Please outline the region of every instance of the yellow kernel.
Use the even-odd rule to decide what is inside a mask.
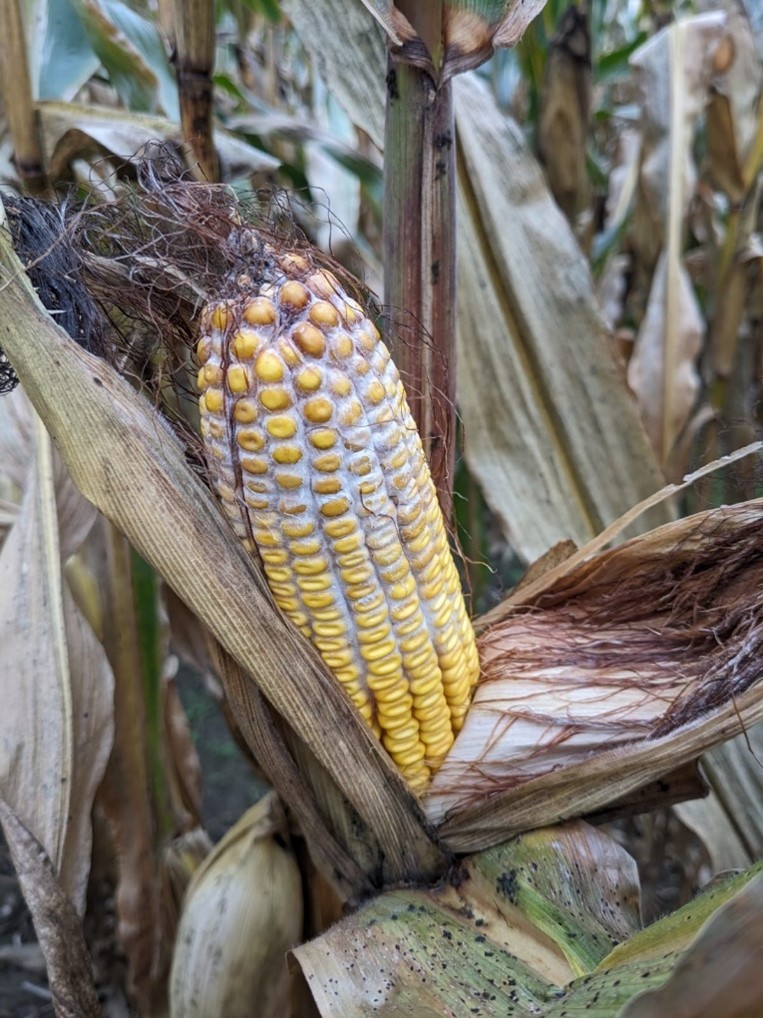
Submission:
[[[321,478],[313,481],[312,486],[313,491],[318,494],[335,494],[342,490],[342,482],[341,478],[332,476],[333,477]]]
[[[222,380],[222,371],[218,364],[206,364],[201,370],[199,374],[200,378],[200,384],[212,385],[219,384]]]
[[[243,329],[236,332],[231,347],[234,356],[241,360],[248,360],[253,358],[260,344],[260,339],[252,330]]]
[[[298,347],[304,354],[315,357],[319,357],[323,355],[325,351],[325,341],[321,332],[311,324],[303,322],[298,325],[293,329],[292,336],[293,340]]]
[[[356,624],[362,629],[373,629],[385,622],[387,615],[386,605],[385,607],[371,612],[359,612],[356,617]]]
[[[270,489],[270,482],[267,480],[250,480],[252,481],[247,481],[246,486],[248,490],[257,494],[267,494]]]
[[[383,384],[377,380],[373,380],[368,386],[366,390],[366,397],[371,403],[376,404],[380,403],[385,397],[386,393]]]
[[[309,294],[304,285],[296,281],[288,281],[281,287],[279,295],[281,302],[295,308],[301,309],[305,307],[309,300]]]
[[[352,399],[346,406],[341,409],[339,416],[340,423],[343,425],[354,425],[359,421],[363,414],[363,408],[360,402],[356,399]]]
[[[300,577],[297,582],[301,591],[308,592],[317,592],[333,588],[334,582],[332,576],[324,574],[315,577],[307,578]]]
[[[294,464],[300,461],[302,457],[302,451],[297,445],[283,445],[275,448],[272,453],[274,461],[280,464]]]
[[[284,375],[284,369],[280,359],[273,351],[268,350],[260,354],[255,363],[254,370],[260,380],[264,382],[278,382],[282,380]]]
[[[286,490],[295,490],[302,486],[303,481],[300,475],[284,473],[285,472],[276,472],[275,477],[276,483],[282,488]]]
[[[295,384],[301,389],[305,391],[314,391],[318,389],[322,382],[322,372],[317,367],[308,367],[301,371],[295,378]]]
[[[303,502],[290,502],[283,498],[279,503],[278,508],[279,512],[285,515],[299,515],[307,510],[307,504]]]
[[[302,538],[311,535],[314,531],[314,524],[309,521],[293,521],[287,520],[282,523],[282,530],[285,536],[291,538]]]
[[[257,497],[254,495],[247,492],[245,495],[245,501],[247,506],[255,510],[261,511],[270,508],[270,497]]]
[[[341,612],[335,605],[327,610],[316,611],[313,616],[315,621],[335,621],[343,617]]]
[[[328,565],[326,559],[320,556],[316,556],[295,560],[294,565],[294,570],[296,574],[304,576],[313,576],[326,572]]]
[[[207,411],[211,413],[216,413],[222,411],[224,404],[224,396],[222,390],[218,389],[209,389],[202,398]]]
[[[206,384],[205,368],[203,367],[198,370],[197,376],[197,389],[201,391],[205,388]]]
[[[258,417],[258,411],[256,405],[252,399],[241,399],[236,402],[233,411],[233,416],[235,421],[245,424],[253,422]]]
[[[247,391],[249,387],[249,380],[245,369],[239,365],[235,365],[228,368],[227,375],[227,385],[229,390],[234,393],[242,393]]]
[[[340,575],[344,583],[348,585],[354,585],[367,582],[371,575],[371,570],[366,566],[353,569],[342,569]]]
[[[282,568],[270,566],[266,564],[264,569],[269,580],[272,584],[286,583],[290,578],[290,570]]]
[[[343,554],[353,552],[361,546],[361,536],[357,533],[354,534],[336,541],[334,544],[334,549],[337,554]]]
[[[357,601],[370,596],[374,593],[376,589],[374,585],[370,583],[363,584],[357,584],[346,588],[345,591],[347,598],[353,601]]]
[[[285,415],[279,415],[271,418],[265,422],[266,429],[272,437],[286,439],[292,438],[295,434],[297,430],[297,425],[292,417]]]
[[[357,375],[364,376],[370,371],[370,364],[365,360],[357,360],[354,365],[354,369]]]
[[[393,654],[380,661],[374,661],[369,664],[369,669],[375,676],[382,677],[388,676],[400,669],[402,664],[402,657],[398,654]]]
[[[345,622],[330,622],[328,623],[315,623],[313,627],[316,635],[320,637],[333,638],[339,637],[346,633],[347,627]],[[357,675],[352,677],[357,677]]]
[[[212,328],[222,331],[228,328],[232,320],[232,316],[229,308],[223,305],[217,305],[212,312],[210,318],[210,323]]]
[[[290,394],[283,388],[263,389],[259,395],[259,399],[262,405],[268,410],[275,411],[288,409],[292,404],[292,400]]]
[[[291,551],[295,556],[308,555],[316,555],[321,549],[321,541],[317,538],[304,541],[295,541],[290,546]]]
[[[288,561],[288,552],[284,549],[278,549],[274,550],[266,550],[261,553],[261,556],[264,562],[273,565],[285,565]]]
[[[398,701],[384,705],[384,709],[378,712],[380,722],[383,728],[387,729],[390,725],[384,722],[390,722],[402,717],[410,718],[413,712],[413,698],[408,694],[403,694]]]
[[[402,600],[412,594],[416,589],[416,582],[413,576],[409,574],[405,579],[400,582],[393,584],[389,589],[388,594],[394,600]]]
[[[266,325],[273,324],[276,319],[276,310],[274,304],[268,299],[264,297],[259,297],[247,303],[243,313],[244,320],[253,325]]]
[[[330,537],[343,537],[349,535],[357,530],[357,521],[353,518],[332,520],[325,525],[325,532]]]
[[[331,328],[336,327],[339,323],[339,315],[335,307],[326,301],[318,301],[312,307],[309,314],[310,321],[317,326],[325,328]]]
[[[317,449],[325,450],[333,447],[336,442],[336,432],[330,429],[317,429],[311,431],[308,436],[311,443]]]
[[[304,409],[304,414],[308,421],[318,424],[327,422],[331,417],[333,413],[333,407],[330,401],[324,397],[319,397],[305,402]]]
[[[337,517],[348,511],[350,504],[350,500],[346,497],[330,500],[324,503],[320,508],[321,514],[328,517]]]
[[[356,343],[363,352],[367,354],[371,354],[376,344],[377,340],[369,331],[361,331],[356,337]]]
[[[340,374],[335,374],[331,383],[331,392],[340,397],[344,397],[348,395],[352,392],[353,384],[347,376]]]
[[[196,348],[196,352],[197,360],[204,365],[211,355],[213,348],[213,344],[205,337],[200,339]]]
[[[300,363],[300,358],[290,342],[286,339],[281,338],[278,342],[278,350],[283,360],[289,367],[293,368]]]
[[[393,566],[385,569],[380,572],[380,578],[386,583],[396,583],[409,573],[409,566],[407,560],[403,559]]]
[[[263,474],[267,472],[269,465],[267,460],[251,457],[247,457],[241,459],[241,467],[244,472],[255,474]]]
[[[243,449],[250,452],[255,452],[261,450],[265,444],[265,440],[261,431],[253,429],[240,429],[236,436],[238,445]]]
[[[390,637],[391,632],[391,628],[386,619],[378,627],[370,628],[358,633],[358,642],[362,645],[366,646],[375,644]]]
[[[339,455],[333,453],[329,453],[318,457],[313,460],[313,466],[318,470],[324,472],[332,472],[338,470],[341,465],[341,459]]]
[[[342,652],[330,654],[324,654],[323,657],[326,664],[331,668],[339,668],[347,666],[353,663],[353,653],[350,649]]]
[[[359,304],[355,301],[351,299],[346,299],[344,307],[344,317],[346,322],[351,325],[362,315],[362,310]]]
[[[354,348],[352,340],[350,336],[343,333],[334,341],[333,350],[335,356],[343,358],[349,357],[353,352]]]
[[[334,597],[333,593],[308,593],[304,593],[303,600],[304,604],[308,608],[314,609],[326,607],[330,605],[334,602]]]

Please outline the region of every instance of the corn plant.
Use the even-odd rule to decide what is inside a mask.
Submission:
[[[39,639],[40,625],[25,605],[50,604],[56,611],[47,669],[27,656],[28,685],[57,690],[48,708],[63,719],[55,795],[26,800],[13,780],[22,750],[2,769],[2,822],[46,954],[56,1009],[62,1014],[98,1014],[81,930],[90,806],[111,749],[110,683],[120,646],[103,655],[87,569],[64,581],[62,569],[93,524],[92,504],[112,523],[110,561],[129,575],[126,539],[175,591],[210,634],[210,653],[239,728],[289,813],[271,795],[206,857],[187,887],[172,964],[170,1013],[192,1015],[257,1013],[575,1014],[630,1015],[756,1011],[763,996],[754,963],[761,882],[757,866],[647,929],[639,930],[638,879],[632,859],[606,835],[578,818],[687,795],[683,765],[760,718],[759,502],[755,500],[673,521],[668,499],[715,468],[660,491],[657,463],[607,347],[582,256],[515,129],[496,118],[482,82],[449,80],[518,36],[530,13],[446,5],[419,23],[415,8],[373,5],[390,42],[385,55],[367,20],[357,47],[338,28],[343,5],[316,7],[290,1],[285,6],[308,47],[337,46],[331,82],[352,111],[353,61],[387,67],[387,141],[392,148],[385,247],[391,313],[382,336],[341,270],[308,244],[263,228],[229,190],[142,171],[142,191],[60,219],[60,246],[80,251],[64,273],[75,292],[48,294],[14,252],[13,225],[1,234],[0,342],[39,417],[20,410],[6,454],[26,513],[13,513],[0,564],[25,576],[4,607],[3,624]],[[523,533],[526,558],[562,535],[582,543],[554,548],[496,610],[468,623],[425,455],[429,451],[447,517],[451,470],[434,440],[436,391],[452,392],[456,377],[470,464],[509,533]],[[89,353],[56,323],[56,316],[96,299],[127,344]],[[191,337],[195,338],[205,479],[188,462],[182,391],[166,382],[189,372]],[[169,959],[157,942],[139,968],[133,951],[133,999],[142,1013],[161,1013]],[[145,354],[128,324],[135,313],[154,339],[141,393],[117,370]],[[167,767],[154,767],[153,822],[182,827],[182,811],[165,790]],[[526,527],[521,485],[539,467],[549,499]],[[550,346],[585,335],[582,362],[598,371],[583,377]],[[205,849],[178,849],[179,897]],[[172,330],[186,339],[180,364],[155,357]],[[304,944],[303,904],[317,914],[322,887],[332,901]],[[411,224],[415,201],[442,172],[428,215]],[[462,248],[458,277],[452,259],[455,174]],[[42,540],[44,569],[30,578],[23,559]],[[296,867],[289,838],[307,843],[310,864]],[[515,170],[496,209],[498,166]],[[452,90],[460,150],[443,140],[451,122]],[[84,644],[101,671],[88,677],[79,664]],[[99,722],[81,707],[84,692],[99,698]],[[420,343],[402,309],[435,335]],[[378,108],[363,123],[371,135],[383,131]],[[578,435],[567,429],[583,404],[590,404]],[[402,383],[387,348],[404,349]],[[657,528],[610,547],[645,521]],[[46,915],[40,890],[57,905],[58,921]],[[436,132],[421,101],[422,89],[433,103]],[[553,261],[556,287],[541,286]],[[451,330],[459,324],[457,373]],[[509,210],[513,236],[498,230]],[[128,762],[129,738],[113,760]],[[27,214],[9,200],[8,219]],[[113,603],[99,629],[113,628]],[[72,499],[83,522],[71,528]],[[69,330],[81,340],[81,314]]]

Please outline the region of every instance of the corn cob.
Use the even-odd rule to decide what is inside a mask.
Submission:
[[[266,247],[257,267],[258,281],[239,276],[236,296],[208,305],[202,314],[198,353],[202,437],[217,493],[238,537],[260,557],[274,600],[312,642],[415,790],[422,791],[441,763],[462,723],[478,673],[477,651],[435,491],[397,369],[375,326],[329,271],[313,269],[303,254],[277,257]]]

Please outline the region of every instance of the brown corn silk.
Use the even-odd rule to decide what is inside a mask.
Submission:
[[[432,480],[400,377],[374,324],[331,272],[313,266],[306,254],[280,254],[254,234],[251,271],[238,275],[230,296],[208,305],[202,313],[198,346],[201,431],[213,482],[236,534],[260,559],[276,603],[309,638],[415,790],[422,791],[443,760],[462,724],[479,671],[475,641]]]

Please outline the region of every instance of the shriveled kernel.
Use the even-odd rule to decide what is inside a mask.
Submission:
[[[349,498],[343,497],[341,498],[327,501],[320,506],[320,511],[323,516],[330,517],[337,517],[347,512],[350,506]]]
[[[337,294],[340,290],[339,283],[335,275],[326,269],[313,274],[308,278],[307,283],[311,289],[320,296],[327,298]]]
[[[273,324],[276,320],[276,310],[272,301],[264,297],[258,297],[246,304],[243,313],[243,319],[252,325],[268,325]]]
[[[272,453],[273,460],[280,464],[295,464],[302,459],[302,451],[297,445],[282,445],[276,447]]]
[[[284,415],[278,415],[271,418],[265,422],[265,428],[272,437],[286,439],[292,438],[296,434],[297,428],[297,424],[290,416]]]
[[[247,391],[249,387],[249,380],[245,369],[239,365],[235,365],[228,368],[226,379],[228,390],[234,393],[242,393]]]
[[[341,459],[336,453],[328,453],[317,457],[311,462],[314,468],[322,472],[332,472],[338,470],[341,465]]]
[[[296,367],[300,362],[300,357],[289,340],[282,338],[277,344],[279,353],[285,363],[291,368]]]
[[[321,541],[317,538],[301,541],[294,541],[290,546],[291,553],[297,556],[312,555],[316,555],[321,549]]]
[[[268,471],[269,465],[267,460],[253,457],[246,457],[241,460],[242,470],[247,473],[256,474],[263,474]]]
[[[308,435],[309,440],[315,448],[323,450],[330,449],[335,445],[337,438],[336,432],[330,429],[316,429],[310,431]]]
[[[335,355],[340,358],[348,358],[353,352],[354,348],[352,340],[350,336],[344,333],[335,339],[332,349]]]
[[[292,474],[281,472],[276,472],[275,477],[276,483],[282,488],[286,490],[295,490],[302,486],[303,480],[301,476],[297,474]]]
[[[242,429],[238,431],[236,438],[237,443],[241,448],[249,452],[256,452],[261,450],[265,444],[265,440],[261,431],[253,429]]]
[[[313,523],[309,520],[301,521],[285,520],[282,524],[282,530],[284,535],[289,538],[302,538],[312,534],[315,528]]]
[[[279,512],[285,515],[293,516],[300,515],[307,510],[307,505],[303,502],[293,502],[286,499],[281,499],[278,505]]]
[[[340,410],[339,417],[340,425],[349,426],[356,424],[363,416],[363,408],[361,403],[356,399],[352,399],[349,403]]]
[[[341,398],[349,395],[353,389],[353,384],[346,375],[336,374],[332,379],[330,387],[333,394]]]
[[[283,285],[280,289],[279,296],[282,303],[298,309],[304,308],[309,301],[309,294],[305,286],[298,281],[290,280]]]
[[[261,381],[268,383],[280,382],[283,378],[284,374],[284,368],[279,357],[271,351],[263,351],[255,362],[254,369],[257,376]]]
[[[244,329],[236,332],[231,345],[231,349],[235,357],[241,360],[250,360],[255,354],[261,343],[257,334],[249,330]]]
[[[318,397],[308,401],[304,404],[304,415],[309,422],[317,424],[325,423],[330,420],[333,414],[333,407],[330,401],[324,397]]]
[[[200,384],[212,385],[219,384],[222,380],[222,370],[218,364],[213,363],[209,363],[204,366],[200,373]]]
[[[317,390],[322,385],[322,373],[319,368],[309,367],[298,373],[295,379],[295,384],[301,389],[308,392]]]
[[[293,329],[292,334],[293,341],[304,354],[314,357],[319,357],[323,355],[325,351],[325,340],[322,333],[314,326],[308,323],[302,322]]]
[[[196,347],[196,356],[199,363],[204,365],[211,355],[212,354],[213,346],[205,336],[204,338],[200,339]]]
[[[235,404],[233,410],[233,416],[235,421],[245,424],[253,422],[258,417],[258,411],[255,402],[251,399],[239,399]]]
[[[311,308],[309,314],[309,318],[312,323],[317,326],[325,329],[337,327],[340,320],[338,312],[334,306],[326,301],[317,301]]]
[[[266,389],[262,390],[259,395],[259,399],[265,410],[274,411],[285,410],[292,406],[292,398],[288,391],[279,387],[278,388]]]
[[[301,273],[305,273],[309,269],[309,264],[307,260],[303,255],[294,253],[288,253],[280,257],[278,261],[280,267],[286,275]]]

